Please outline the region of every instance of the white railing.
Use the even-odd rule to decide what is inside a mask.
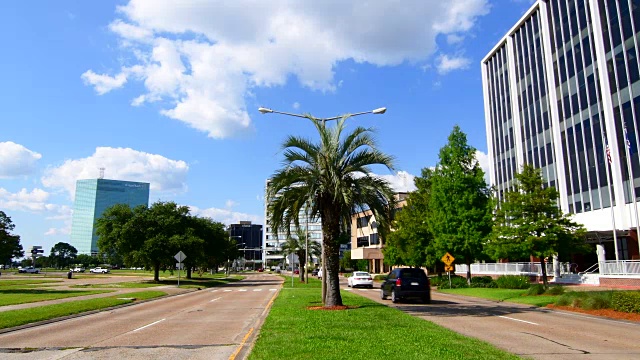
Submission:
[[[471,273],[474,275],[518,275],[542,275],[540,263],[524,262],[518,262],[516,263],[477,263],[471,264]],[[570,273],[570,263],[560,263],[560,274],[566,274]],[[467,273],[467,264],[455,264],[455,273]],[[553,276],[553,264],[546,263],[546,271],[548,276]]]
[[[621,260],[619,261],[611,260],[609,261],[604,261],[599,263],[599,271],[600,275],[640,275],[640,260]]]

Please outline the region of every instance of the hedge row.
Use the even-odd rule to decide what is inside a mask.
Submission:
[[[640,313],[640,292],[627,291],[621,292],[614,292],[611,301],[611,305],[613,310],[631,313]]]

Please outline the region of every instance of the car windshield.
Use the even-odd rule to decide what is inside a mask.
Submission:
[[[369,276],[369,273],[365,272],[354,272],[354,276],[358,277]]]
[[[426,276],[423,270],[419,269],[404,269],[401,274],[401,278],[425,278]]]

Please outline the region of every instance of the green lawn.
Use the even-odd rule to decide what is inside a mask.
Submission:
[[[439,292],[459,295],[470,296],[494,300],[525,304],[542,307],[555,302],[560,297],[556,295],[549,295],[527,296],[525,295],[528,290],[512,289],[482,288],[459,288],[457,289],[440,289]]]
[[[291,277],[285,279],[284,287],[275,301],[271,310],[261,329],[255,346],[248,359],[252,360],[289,358],[294,359],[367,359],[517,359],[518,357],[498,349],[482,341],[466,337],[421,319],[406,314],[401,311],[348,292],[342,292],[344,304],[355,308],[340,311],[308,310],[307,306],[320,306],[320,282],[314,278],[309,278],[310,284],[300,283],[298,279],[294,279],[294,288],[291,290]]]
[[[86,284],[72,285],[71,288],[142,288],[155,287],[164,285],[163,283],[145,282],[119,282],[121,283],[99,284]]]
[[[15,279],[11,280],[0,280],[0,289],[5,287],[6,286],[26,285],[27,284],[31,285],[32,284],[45,284],[58,283],[62,283],[62,281],[60,280],[53,280],[33,279]]]
[[[15,287],[11,287],[7,288],[0,288],[0,306],[37,302],[51,300],[88,295],[112,292],[109,290],[89,290],[85,291],[81,290],[57,290],[39,289]]]
[[[129,303],[135,301],[130,299],[119,299],[118,297],[134,298],[140,300],[159,297],[167,294],[161,291],[144,291],[109,297],[69,302],[64,303],[38,307],[0,312],[0,329],[12,327],[74,314],[95,310],[102,309],[117,305]]]

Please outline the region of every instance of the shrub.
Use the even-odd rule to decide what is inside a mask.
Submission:
[[[432,286],[436,286],[440,289],[459,288],[466,288],[470,286],[468,286],[466,278],[459,276],[451,276],[451,286],[449,286],[449,277],[435,277],[431,279]]]
[[[622,291],[618,292],[615,292],[612,296],[611,302],[613,310],[632,313],[640,313],[640,292],[634,291]]]
[[[546,292],[543,285],[541,284],[535,284],[531,286],[526,293],[527,296],[540,295]]]
[[[560,285],[555,285],[557,286],[552,286],[545,291],[544,294],[547,295],[561,295],[565,293],[565,289],[564,287]]]
[[[595,310],[611,308],[612,292],[599,292],[591,294],[593,295],[587,297],[582,301],[581,308],[587,310]]]
[[[477,276],[471,278],[471,283],[470,287],[475,288],[489,288],[496,287],[495,282],[490,276]]]
[[[573,291],[564,294],[556,300],[555,305],[562,306],[569,306],[589,310],[610,308],[611,306],[612,291],[605,292],[587,291],[577,292]]]
[[[528,276],[520,276],[508,275],[506,276],[501,276],[496,280],[496,284],[498,288],[507,289],[528,289],[531,285]]]

